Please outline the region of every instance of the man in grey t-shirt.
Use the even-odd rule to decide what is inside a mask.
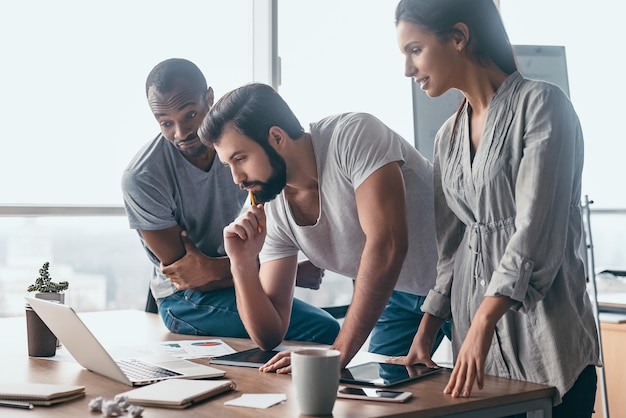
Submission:
[[[159,312],[168,329],[175,333],[237,337],[248,337],[237,310],[229,263],[224,250],[222,230],[240,213],[247,194],[231,181],[229,170],[217,161],[214,149],[201,143],[196,132],[213,101],[213,90],[207,86],[206,80],[196,65],[184,59],[171,59],[159,63],[149,74],[146,84],[146,95],[151,109],[161,129],[161,134],[144,146],[131,161],[123,174],[122,184],[125,206],[131,228],[137,230],[142,244],[154,266],[150,287],[159,307]],[[321,309],[296,300],[293,305],[292,325],[288,334],[289,339],[325,343],[332,343],[339,330],[337,321]]]
[[[334,115],[312,125],[309,133],[305,132],[288,106],[271,87],[261,84],[251,84],[229,92],[215,104],[201,125],[199,135],[204,142],[214,146],[221,161],[230,167],[234,182],[253,193],[260,204],[250,209],[224,230],[226,252],[232,260],[231,267],[240,313],[250,335],[262,348],[271,348],[281,341],[288,327],[298,251],[302,251],[315,265],[354,278],[354,296],[340,333],[332,345],[341,352],[343,367],[351,360],[373,330],[369,350],[380,354],[401,355],[408,351],[422,314],[420,307],[424,297],[434,284],[437,257],[434,228],[432,166],[415,148],[372,115],[357,113]],[[288,372],[290,368],[289,354],[281,353],[264,367],[264,371]],[[433,343],[433,351],[442,339],[440,335]],[[256,265],[257,255],[261,262],[260,269]]]

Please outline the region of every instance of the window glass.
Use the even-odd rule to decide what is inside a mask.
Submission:
[[[0,54],[4,63],[0,67],[0,119],[3,129],[3,147],[0,156],[0,176],[3,180],[0,203],[99,204],[122,204],[120,181],[122,171],[139,148],[158,133],[158,127],[150,112],[145,100],[145,79],[152,67],[164,59],[178,57],[190,59],[201,68],[218,97],[227,91],[251,80],[251,30],[251,0],[191,0],[183,2],[160,0],[54,0],[0,1]]]
[[[24,296],[28,296],[27,287],[39,277],[39,270],[46,261],[50,263],[49,272],[54,282],[68,281],[70,285],[66,293],[66,302],[79,311],[92,311],[108,309],[143,309],[146,303],[152,267],[140,243],[136,232],[129,229],[125,216],[78,217],[0,217],[0,317],[24,314]]]
[[[410,80],[403,76],[403,59],[396,42],[394,15],[395,2],[351,0],[321,0],[306,2],[278,0],[278,51],[282,66],[280,92],[305,128],[312,122],[335,113],[361,111],[372,113],[413,144],[412,108]]]

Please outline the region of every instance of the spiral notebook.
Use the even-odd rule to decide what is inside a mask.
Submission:
[[[85,396],[85,386],[75,385],[54,384],[34,383],[4,383],[0,385],[0,400],[13,401],[21,401],[30,403],[34,405],[51,405],[79,398]]]

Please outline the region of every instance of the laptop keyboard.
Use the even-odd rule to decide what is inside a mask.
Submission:
[[[116,362],[127,376],[130,380],[137,381],[158,379],[181,375],[182,374],[153,364],[151,364],[135,359],[131,359],[127,360],[117,360]]]

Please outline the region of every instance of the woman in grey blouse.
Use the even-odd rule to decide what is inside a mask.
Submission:
[[[585,269],[580,256],[582,225],[580,202],[583,161],[583,136],[578,118],[566,94],[558,86],[525,78],[518,72],[509,40],[493,0],[401,0],[396,11],[396,27],[399,46],[405,57],[405,75],[414,79],[430,97],[437,97],[453,87],[465,96],[459,110],[440,128],[435,141],[434,169],[436,217],[439,257],[437,282],[421,308],[426,312],[407,356],[389,360],[405,364],[424,363],[434,366],[429,354],[434,333],[442,322],[451,317],[453,321],[452,342],[455,366],[444,392],[454,397],[470,396],[475,383],[481,389],[484,373],[556,386],[553,417],[591,417],[596,389],[596,367],[599,363],[599,348],[591,304],[586,291]]]

